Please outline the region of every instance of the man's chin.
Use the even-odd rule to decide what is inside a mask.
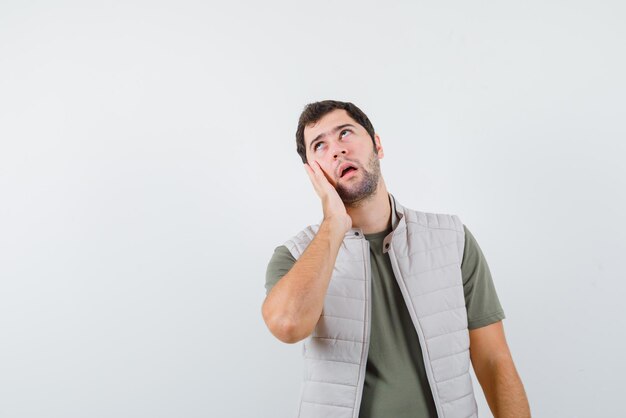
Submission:
[[[345,188],[340,186],[336,189],[339,196],[344,203],[345,204],[354,204],[365,200],[375,194],[376,188],[372,190],[362,190],[350,188]]]
[[[374,196],[378,188],[379,178],[378,172],[374,171],[373,173],[363,170],[364,171],[359,170],[353,177],[358,175],[362,178],[358,179],[354,178],[346,179],[345,183],[341,181],[339,181],[335,188],[345,205],[350,205],[355,206],[373,196]]]

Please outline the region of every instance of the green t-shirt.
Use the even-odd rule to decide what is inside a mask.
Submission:
[[[418,337],[392,269],[388,254],[383,252],[383,240],[392,230],[390,225],[386,231],[364,235],[370,245],[372,284],[372,301],[371,332],[365,380],[359,418],[400,418],[437,417],[431,390],[428,382]],[[503,320],[505,316],[499,301],[486,260],[474,237],[464,225],[465,234],[464,253],[461,266],[469,329],[479,328]],[[275,250],[267,268],[265,287],[267,293],[291,268],[296,261],[285,246],[279,246]]]

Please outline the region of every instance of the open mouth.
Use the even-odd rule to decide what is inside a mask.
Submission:
[[[342,170],[340,177],[343,178],[349,176],[349,175],[357,170],[357,168],[352,166],[349,166]]]

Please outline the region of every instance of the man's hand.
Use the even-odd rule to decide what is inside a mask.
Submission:
[[[315,236],[288,273],[279,280],[266,297],[262,307],[262,315],[270,331],[280,340],[287,343],[294,343],[307,337],[313,332],[322,312],[326,294],[339,250],[345,234],[352,226],[352,222],[340,197],[317,162],[311,165],[305,164],[305,168],[318,195],[322,201],[324,217]]]
[[[344,204],[333,185],[329,181],[325,173],[317,161],[313,161],[312,164],[304,163],[305,169],[315,190],[322,202],[324,219],[329,221],[344,233],[348,231],[352,226],[352,220],[347,212]]]

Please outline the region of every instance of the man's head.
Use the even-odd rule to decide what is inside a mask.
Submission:
[[[331,112],[338,109],[342,109],[346,111],[348,115],[368,133],[374,146],[374,150],[376,149],[375,136],[375,131],[373,126],[366,114],[353,103],[330,100],[326,100],[307,104],[300,116],[296,133],[296,139],[297,151],[304,163],[308,162],[305,143],[304,134],[306,126],[316,124],[322,117]]]
[[[317,162],[345,204],[356,204],[374,195],[381,177],[379,161],[384,155],[380,140],[367,116],[353,104],[335,101],[324,101],[308,104],[301,114],[296,135],[297,148],[303,162],[311,164]]]

